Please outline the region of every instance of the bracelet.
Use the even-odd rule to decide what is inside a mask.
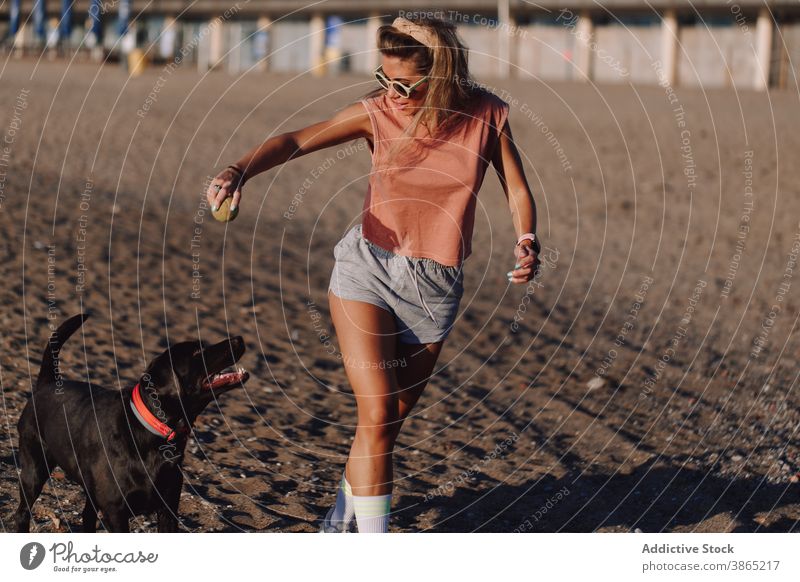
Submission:
[[[525,233],[519,237],[516,246],[518,246],[525,240],[531,240],[532,244],[536,240],[535,235],[534,233]]]
[[[241,177],[244,177],[244,172],[239,166],[235,164],[231,164],[226,167],[226,169],[232,169],[239,173]]]

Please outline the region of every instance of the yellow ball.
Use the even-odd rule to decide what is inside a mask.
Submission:
[[[232,201],[232,197],[228,197],[223,200],[220,207],[215,211],[212,210],[212,214],[215,219],[221,222],[226,222],[234,220],[238,214],[238,207],[231,212],[230,208]]]

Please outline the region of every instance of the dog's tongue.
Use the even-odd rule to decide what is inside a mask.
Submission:
[[[247,372],[243,369],[233,366],[229,366],[218,373],[211,376],[204,382],[204,386],[209,389],[215,389],[228,386],[241,381],[247,377]]]

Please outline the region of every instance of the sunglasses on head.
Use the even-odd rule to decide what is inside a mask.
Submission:
[[[374,74],[380,85],[386,89],[390,89],[390,86],[394,86],[396,92],[405,98],[409,98],[414,92],[417,86],[428,80],[428,76],[424,77],[410,86],[404,84],[398,81],[392,80],[386,77],[382,69],[382,66],[375,69]]]

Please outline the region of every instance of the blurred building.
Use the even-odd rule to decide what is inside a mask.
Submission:
[[[309,70],[318,75],[342,72],[370,73],[380,60],[375,48],[375,29],[405,13],[433,13],[455,21],[470,52],[470,66],[476,77],[511,77],[540,79],[546,81],[578,81],[650,83],[665,82],[686,86],[755,88],[777,87],[797,89],[800,70],[800,1],[708,0],[701,2],[659,0],[639,1],[608,0],[601,6],[590,0],[554,1],[547,0],[439,1],[433,9],[429,3],[416,0],[330,0],[312,5],[304,0],[193,0],[9,0],[0,5],[0,33],[5,50],[22,55],[45,51],[52,57],[86,58],[118,60],[136,47],[145,51],[150,61],[237,73],[251,70],[300,72]]]

